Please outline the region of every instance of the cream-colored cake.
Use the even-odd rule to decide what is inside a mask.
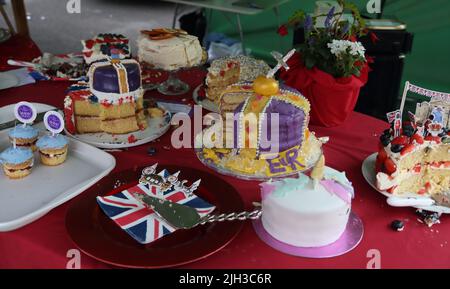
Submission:
[[[204,52],[197,37],[188,34],[184,30],[160,28],[162,29],[145,30],[141,31],[140,35],[137,41],[138,53],[138,59],[146,67],[165,70],[176,70],[180,68],[193,67],[201,64],[205,57]]]

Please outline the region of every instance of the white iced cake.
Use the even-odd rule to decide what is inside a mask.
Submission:
[[[345,173],[342,173],[328,167],[323,167],[320,179],[314,179],[304,174],[299,174],[297,178],[288,178],[277,181],[269,181],[261,184],[262,210],[262,223],[266,231],[276,239],[287,244],[300,247],[318,247],[330,244],[338,240],[346,228],[351,208],[351,201],[354,195],[353,188],[350,181],[345,177]]]
[[[145,66],[151,68],[167,70],[176,70],[176,69],[196,66],[201,64],[204,57],[204,52],[197,37],[186,33],[185,31],[179,29],[175,29],[159,28],[161,29],[146,30],[142,30],[137,41],[138,53],[138,60]]]

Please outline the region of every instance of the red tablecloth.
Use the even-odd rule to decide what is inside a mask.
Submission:
[[[25,36],[18,35],[14,35],[9,39],[5,42],[0,44],[0,71],[7,70],[13,68],[7,64],[7,60],[9,59],[26,61],[30,61],[40,56],[41,52],[37,45],[29,37]]]
[[[444,268],[450,266],[450,257],[448,240],[450,236],[450,221],[446,215],[441,218],[442,223],[429,228],[417,221],[414,208],[391,208],[385,202],[385,198],[370,187],[365,181],[361,173],[361,165],[364,158],[376,150],[378,134],[386,127],[386,123],[358,113],[353,113],[343,126],[332,128],[310,127],[319,136],[330,136],[330,141],[324,147],[327,165],[345,171],[355,187],[356,197],[352,205],[354,212],[362,218],[365,228],[363,240],[357,248],[343,256],[327,259],[310,259],[291,256],[279,252],[269,247],[256,236],[250,223],[246,223],[237,238],[221,251],[203,260],[184,266],[184,268],[366,268],[371,256],[371,248],[380,251],[381,268]],[[0,233],[0,268],[65,268],[69,259],[66,256],[68,250],[77,247],[71,242],[64,226],[64,218],[68,207],[75,199],[56,208],[35,222],[12,232]],[[170,133],[167,133],[160,142],[144,145],[120,152],[114,152],[117,162],[114,172],[155,162],[162,164],[178,163],[204,170],[209,170],[199,162],[191,149],[165,150],[162,146],[170,146]],[[50,104],[62,108],[64,92],[69,82],[43,82],[0,91],[0,107],[23,100]],[[242,181],[230,177],[220,176],[238,189],[249,209],[252,201],[260,200],[257,182]],[[83,254],[81,260],[81,268],[109,268],[103,264]],[[194,87],[201,83],[203,74],[198,71],[194,73],[184,73],[185,79]],[[403,232],[395,232],[388,226],[395,218],[405,221],[405,228]],[[151,145],[157,149],[156,155],[152,156],[147,155],[146,150]],[[189,94],[178,98],[188,98]],[[151,91],[150,95],[158,94]]]

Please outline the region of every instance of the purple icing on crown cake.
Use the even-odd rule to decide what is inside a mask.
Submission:
[[[118,74],[115,68],[111,65],[96,67],[93,76],[93,87],[96,91],[110,93],[120,93],[119,84],[119,79]],[[138,63],[127,63],[123,65],[127,72],[127,79],[129,91],[132,92],[140,88],[141,84],[140,68]]]
[[[263,113],[266,113],[266,120],[262,121],[261,126],[261,131],[258,150],[261,152],[271,152],[271,147],[270,146],[272,139],[272,129],[274,133],[278,133],[278,151],[280,152],[285,151],[297,145],[301,145],[304,137],[303,133],[305,129],[307,115],[305,113],[303,109],[299,108],[284,100],[276,97],[270,97],[272,98],[270,102]],[[239,127],[239,121],[234,121],[234,143],[236,148],[238,144],[238,135],[239,129],[244,127],[243,124]],[[279,128],[272,128],[271,123],[274,112],[278,114]],[[240,113],[243,109],[245,102],[242,102],[235,110],[235,119],[237,118],[236,114]],[[289,91],[296,94],[300,94],[299,92],[291,88],[290,87]],[[261,140],[268,140],[268,144],[265,145],[261,145]],[[287,90],[286,87],[282,86],[282,89]]]
[[[278,132],[279,144],[279,152],[284,151],[290,148],[301,144],[303,140],[304,125],[306,116],[303,110],[296,107],[291,104],[279,99],[273,98],[265,111],[267,119],[262,122],[261,139],[272,140],[272,129],[275,133]],[[278,113],[278,117],[279,125],[278,129],[271,127],[272,113]],[[270,147],[266,148],[260,146],[260,151],[265,152],[270,151]]]

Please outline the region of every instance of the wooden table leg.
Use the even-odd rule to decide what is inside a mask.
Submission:
[[[15,34],[15,30],[6,12],[4,8],[4,5],[0,4],[0,12],[5,20],[6,23],[11,34]]]
[[[25,7],[24,0],[12,0],[11,2],[13,10],[15,22],[16,23],[17,33],[24,36],[29,36],[29,32],[27,20]]]

